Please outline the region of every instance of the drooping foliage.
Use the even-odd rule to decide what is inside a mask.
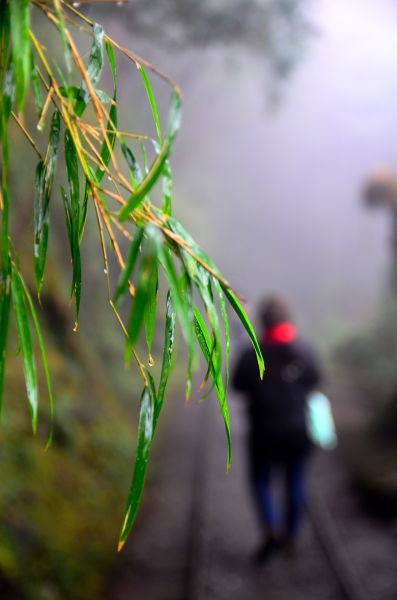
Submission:
[[[39,318],[40,293],[45,282],[46,262],[50,233],[51,204],[55,195],[62,201],[72,269],[71,293],[75,306],[75,331],[78,327],[83,274],[80,254],[88,211],[93,210],[97,218],[99,245],[107,284],[109,304],[125,338],[125,361],[134,361],[143,384],[140,406],[135,464],[118,548],[125,543],[134,521],[142,493],[151,446],[165,397],[167,383],[173,362],[175,327],[179,324],[187,349],[186,396],[190,396],[193,369],[200,351],[206,367],[201,389],[207,387],[215,391],[225,426],[228,445],[228,468],[231,460],[229,418],[226,394],[230,346],[227,303],[234,311],[246,329],[257,355],[260,375],[264,367],[259,345],[241,303],[213,262],[172,215],[172,175],[169,159],[181,121],[181,92],[171,79],[109,37],[100,25],[93,23],[64,0],[0,0],[0,137],[1,141],[0,258],[0,408],[3,399],[8,330],[11,319],[15,320],[33,432],[38,428],[39,396],[34,346],[38,345],[52,413],[54,404],[51,380]],[[18,252],[11,236],[10,224],[15,217],[9,187],[10,137],[11,120],[19,127],[38,158],[36,173],[31,175],[34,192],[32,246],[36,293],[29,289],[19,265]],[[118,125],[118,61],[120,55],[129,60],[139,71],[158,139],[119,130]],[[150,369],[153,363],[152,344],[158,321],[155,315],[160,291],[166,286],[166,309],[160,381],[155,381]],[[31,23],[33,10],[58,30],[63,57],[62,64],[57,64],[52,53]],[[167,126],[162,125],[151,81],[152,76],[162,79],[171,89]],[[28,95],[32,95],[37,114],[35,133],[28,130],[24,113]],[[91,37],[91,51],[84,61],[75,40],[76,29]],[[109,96],[100,88],[101,76],[106,68],[111,75],[113,92]],[[110,252],[120,270],[116,282],[110,270],[112,263]],[[61,160],[66,170],[65,182],[56,175]],[[48,138],[46,150],[42,152],[43,138]]]

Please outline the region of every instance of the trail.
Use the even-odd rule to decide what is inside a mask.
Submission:
[[[259,541],[257,526],[246,480],[244,433],[244,418],[238,399],[231,397],[232,419],[233,463],[231,472],[226,476],[226,446],[223,425],[214,400],[210,398],[202,405],[173,406],[165,422],[166,429],[161,442],[155,449],[152,469],[140,518],[120,562],[118,572],[114,573],[104,597],[109,600],[395,600],[397,587],[397,543],[391,526],[376,522],[364,512],[351,485],[340,451],[330,453],[318,452],[315,457],[310,479],[309,514],[304,527],[298,553],[292,557],[281,553],[262,568],[253,567],[249,558]]]

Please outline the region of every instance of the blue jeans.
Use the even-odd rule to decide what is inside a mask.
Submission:
[[[261,522],[269,535],[278,534],[281,530],[291,541],[295,538],[299,531],[305,504],[305,476],[308,456],[297,458],[286,463],[269,463],[263,462],[254,466],[252,470],[252,486]],[[284,510],[280,511],[274,500],[272,489],[272,482],[277,471],[282,475],[284,482],[284,489],[285,503]]]

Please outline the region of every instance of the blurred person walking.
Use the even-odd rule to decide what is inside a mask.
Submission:
[[[319,385],[321,378],[316,358],[311,348],[298,339],[287,302],[278,297],[269,297],[262,302],[259,312],[263,333],[261,346],[266,368],[263,380],[258,378],[255,353],[250,349],[243,351],[237,362],[233,379],[234,388],[245,395],[249,426],[248,438],[249,470],[250,480],[263,534],[263,539],[255,555],[256,562],[264,562],[283,546],[294,547],[301,523],[305,500],[305,477],[312,445],[307,432],[306,417],[306,407],[308,394]],[[277,472],[283,478],[285,493],[285,506],[281,507],[275,502],[273,485]]]

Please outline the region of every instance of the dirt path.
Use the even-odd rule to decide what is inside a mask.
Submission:
[[[281,554],[263,568],[254,568],[248,560],[258,541],[258,533],[245,478],[244,420],[236,399],[232,399],[233,468],[229,476],[225,474],[226,448],[223,426],[214,401],[209,398],[204,405],[191,404],[186,411],[176,406],[165,422],[167,431],[160,446],[156,447],[152,472],[138,524],[121,558],[118,572],[113,575],[104,600],[252,600],[395,600],[397,596],[397,544],[391,527],[375,522],[363,512],[349,483],[348,475],[338,452],[330,454],[319,453],[314,461],[311,479],[313,514],[320,523],[320,533],[307,518],[298,555],[293,558]],[[323,551],[326,545],[331,545],[331,555]]]

